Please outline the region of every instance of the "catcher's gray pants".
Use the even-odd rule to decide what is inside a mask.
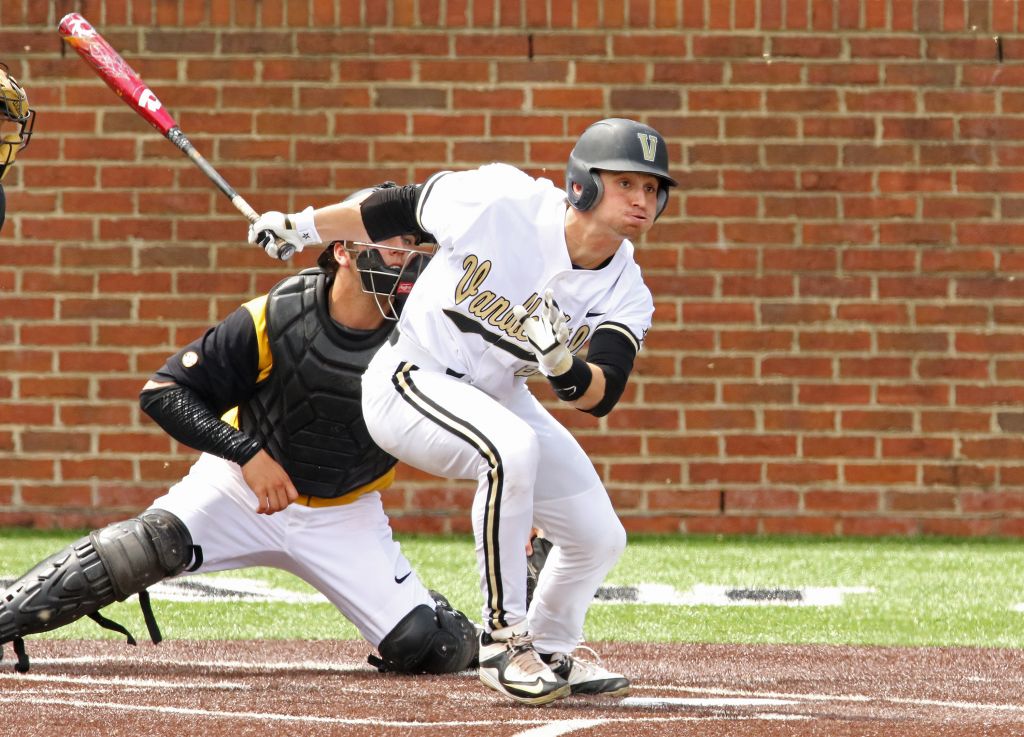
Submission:
[[[173,513],[187,525],[194,543],[202,548],[203,562],[198,573],[264,566],[279,568],[295,574],[317,589],[348,618],[374,647],[419,603],[434,607],[434,601],[392,537],[392,532],[378,492],[367,493],[345,505],[315,508],[294,503],[272,515],[256,514],[256,498],[245,482],[238,465],[204,453],[192,467],[187,476],[151,505]]]

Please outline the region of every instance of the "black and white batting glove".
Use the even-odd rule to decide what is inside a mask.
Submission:
[[[313,207],[309,206],[301,212],[288,215],[277,211],[269,211],[263,214],[249,226],[248,240],[251,244],[258,245],[265,250],[276,238],[292,246],[295,252],[301,252],[305,246],[320,245],[322,241],[314,223]]]
[[[569,330],[565,320],[565,316],[554,301],[551,289],[545,291],[541,307],[535,315],[530,316],[522,305],[513,306],[513,313],[537,358],[541,373],[549,377],[565,374],[572,367],[573,357],[567,347]]]

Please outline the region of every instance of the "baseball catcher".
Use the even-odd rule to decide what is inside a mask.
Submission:
[[[26,93],[11,74],[6,64],[0,63],[0,182],[4,179],[11,169],[19,151],[28,145],[35,122],[35,111],[30,109]],[[3,187],[0,183],[0,227],[1,229],[5,219],[6,201]]]
[[[154,643],[160,637],[148,605],[146,587],[174,575],[272,565],[301,577],[324,595],[378,651],[369,661],[380,669],[409,673],[443,673],[463,670],[477,661],[478,641],[475,626],[440,594],[427,590],[395,542],[380,496],[393,480],[396,460],[369,438],[360,408],[361,376],[374,352],[388,340],[404,301],[434,247],[416,234],[385,239],[379,244],[336,241],[326,246],[315,267],[281,281],[266,295],[250,301],[168,359],[143,387],[141,408],[176,440],[203,453],[186,476],[138,517],[93,532],[37,565],[0,596],[0,643],[13,642],[20,671],[29,667],[22,637],[90,616],[105,626],[120,627],[97,613],[100,608],[138,593]]]

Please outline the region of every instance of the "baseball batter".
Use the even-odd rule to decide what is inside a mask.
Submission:
[[[599,585],[625,548],[626,535],[593,464],[574,438],[529,394],[525,379],[539,370],[568,405],[601,417],[620,399],[653,315],[653,300],[635,260],[632,240],[646,234],[665,207],[672,185],[665,142],[655,129],[634,121],[614,118],[596,122],[581,135],[568,160],[565,191],[505,164],[491,164],[472,171],[438,173],[420,185],[378,192],[357,206],[342,203],[289,216],[268,212],[250,229],[250,240],[260,243],[266,230],[297,245],[336,238],[375,239],[418,228],[433,235],[440,248],[416,285],[396,331],[374,358],[363,378],[363,406],[369,432],[389,453],[434,475],[477,480],[472,513],[483,602],[479,676],[484,684],[522,703],[543,704],[572,693],[626,694],[630,680],[573,655],[582,638],[585,615]],[[534,524],[554,544],[527,612],[525,545]],[[589,342],[586,360],[575,355]]]
[[[35,111],[30,109],[26,93],[16,80],[12,77],[6,64],[0,63],[0,182],[6,177],[14,163],[18,152],[27,146],[33,130],[35,118]],[[0,184],[0,229],[3,225],[6,211],[6,200],[3,186]]]
[[[475,626],[440,595],[427,590],[395,542],[380,494],[392,482],[396,460],[372,442],[362,419],[360,377],[373,353],[385,342],[395,323],[384,319],[398,309],[427,256],[417,252],[414,236],[382,240],[387,248],[338,241],[325,248],[317,265],[277,284],[268,294],[247,303],[169,359],[144,387],[140,405],[175,439],[203,453],[187,475],[139,517],[98,530],[42,562],[0,596],[0,643],[13,641],[22,671],[29,667],[22,637],[58,627],[87,615],[112,628],[120,627],[96,613],[100,607],[138,592],[154,641],[159,640],[144,588],[169,576],[266,565],[289,571],[322,592],[380,653],[369,660],[383,670],[438,673],[462,670],[477,660],[478,641]],[[232,423],[220,418],[229,408],[238,408]]]

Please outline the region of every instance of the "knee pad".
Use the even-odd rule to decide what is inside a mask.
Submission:
[[[113,524],[90,534],[89,538],[106,569],[117,601],[121,601],[153,584],[183,571],[192,559],[193,549],[191,535],[182,521],[171,513],[160,509],[151,509],[136,518]]]
[[[436,674],[457,672],[473,666],[478,659],[479,643],[476,628],[462,612],[453,609],[444,597],[432,591],[436,604],[434,609],[426,605],[419,605],[407,614],[379,644],[380,659],[371,658],[370,662],[383,671],[392,671],[404,673],[427,673]]]

